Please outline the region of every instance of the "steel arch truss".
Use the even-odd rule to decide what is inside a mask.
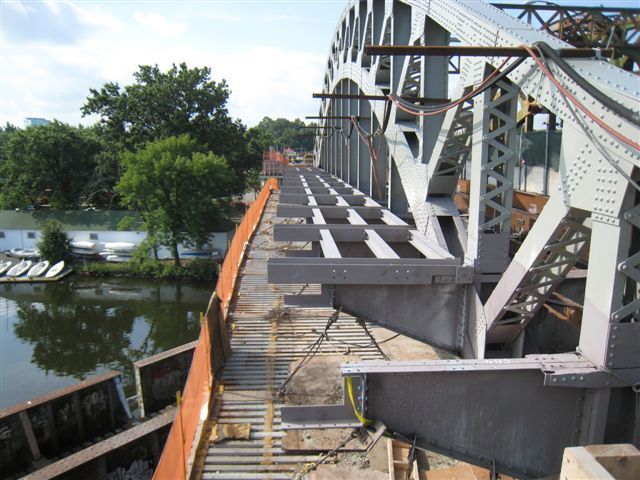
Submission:
[[[454,40],[464,45],[515,46],[543,41],[557,49],[570,46],[490,5],[472,0],[350,0],[335,32],[324,78],[324,93],[349,95],[324,99],[319,112],[323,117],[315,149],[317,170],[298,171],[285,177],[285,188],[304,189],[295,195],[281,194],[279,214],[308,219],[306,224],[278,233],[280,239],[312,241],[314,259],[280,259],[269,264],[269,279],[277,284],[316,281],[324,285],[324,299],[354,314],[458,353],[469,360],[412,364],[359,362],[342,366],[343,376],[353,378],[363,393],[355,406],[362,415],[380,420],[392,431],[416,439],[417,444],[525,478],[558,473],[563,446],[608,441],[640,441],[640,416],[636,394],[640,390],[639,199],[637,182],[640,151],[612,136],[611,131],[630,139],[640,138],[639,126],[600,104],[552,62],[547,66],[556,79],[608,128],[568,105],[565,96],[530,58],[482,93],[448,110],[417,116],[404,110],[448,97],[452,58],[423,56],[367,56],[364,45],[448,45]],[[509,256],[518,96],[533,100],[563,121],[559,178],[544,209],[517,252]],[[494,360],[484,359],[488,348],[515,357],[522,356],[521,341],[534,315],[588,250],[588,272],[579,348],[572,353]],[[597,59],[567,60],[578,73],[608,97],[639,112],[640,100],[637,76]],[[454,98],[462,98],[485,80],[504,58],[462,58]],[[283,409],[283,421],[293,427],[316,424],[318,418],[329,418],[342,425],[357,423],[354,414],[337,422],[346,405]],[[468,221],[461,217],[451,198],[465,169],[471,178]],[[402,257],[413,239],[431,253],[409,260]],[[405,108],[365,97],[389,94],[405,98]],[[453,294],[458,301],[439,303]]]

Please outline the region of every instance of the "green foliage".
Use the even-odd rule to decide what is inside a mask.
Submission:
[[[169,279],[183,281],[198,281],[209,282],[213,284],[217,281],[218,267],[214,260],[191,260],[183,266],[172,263],[151,259],[135,260],[129,262],[121,263],[113,263],[91,262],[74,267],[79,273],[94,276],[104,276],[159,279]]]
[[[47,220],[41,224],[41,238],[37,245],[40,251],[42,258],[51,262],[56,262],[68,259],[70,255],[70,242],[69,238],[64,230],[63,226],[58,220]]]
[[[265,117],[255,126],[248,130],[247,134],[249,141],[249,150],[250,154],[258,147],[261,155],[263,150],[267,150],[269,146],[283,148],[302,149],[306,151],[312,151],[314,146],[314,140],[313,136],[301,136],[301,134],[307,134],[313,131],[305,128],[306,124],[298,119],[292,121],[284,118],[272,119],[269,117]],[[311,123],[307,126],[314,126],[316,123]]]
[[[7,145],[6,160],[0,164],[0,178],[2,178],[2,208],[13,208],[29,204],[36,204],[47,198],[54,208],[77,208],[83,200],[86,193],[87,182],[96,166],[96,157],[100,150],[100,143],[92,132],[81,127],[74,127],[55,121],[47,125],[13,131]]]
[[[211,71],[208,67],[198,68],[188,68],[184,62],[178,66],[174,65],[165,73],[156,66],[142,65],[134,75],[134,83],[121,88],[117,83],[107,82],[99,90],[91,89],[90,94],[82,108],[83,115],[98,114],[105,132],[113,142],[121,142],[125,148],[131,151],[143,147],[146,143],[160,139],[188,134],[207,151],[224,156],[236,174],[235,190],[240,193],[242,186],[242,173],[251,166],[251,159],[247,154],[247,141],[244,136],[246,128],[239,120],[235,121],[229,116],[226,105],[230,93],[226,81],[217,82],[210,79]]]
[[[151,142],[135,153],[125,152],[121,159],[124,172],[116,188],[120,194],[123,205],[138,210],[141,214],[146,226],[148,234],[171,249],[174,257],[175,263],[179,263],[177,244],[184,242],[200,244],[207,242],[213,224],[217,218],[218,210],[214,200],[229,196],[233,191],[235,177],[224,158],[209,152],[205,153],[200,145],[187,134]]]

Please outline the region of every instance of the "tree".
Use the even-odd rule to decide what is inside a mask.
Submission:
[[[3,180],[2,208],[13,208],[28,204],[41,203],[46,197],[54,208],[75,208],[81,204],[88,179],[91,177],[96,164],[96,157],[100,150],[100,143],[90,131],[81,127],[73,127],[54,120],[49,125],[33,127],[13,132],[8,143],[6,160],[0,166],[0,176]]]
[[[242,188],[242,176],[245,170],[249,169],[244,126],[239,120],[234,121],[229,115],[226,106],[230,93],[226,81],[217,82],[210,79],[211,71],[208,67],[198,68],[188,68],[184,62],[178,66],[174,65],[166,72],[162,72],[158,66],[140,66],[138,71],[134,73],[134,83],[121,88],[116,82],[105,83],[99,90],[91,89],[90,94],[82,108],[83,115],[99,114],[105,131],[113,141],[121,141],[126,149],[133,151],[149,142],[164,138],[186,134],[203,146],[205,150],[225,157],[237,175],[236,191],[240,192]]]
[[[270,140],[266,147],[275,146],[283,148],[302,149],[306,151],[313,151],[314,141],[313,136],[306,136],[314,131],[310,129],[305,129],[305,123],[298,119],[290,120],[284,118],[272,119],[269,117],[264,117],[256,126],[249,129],[248,134],[250,139],[262,139],[263,141]],[[315,123],[311,123],[307,126],[315,126]]]
[[[62,225],[59,221],[51,219],[42,223],[41,230],[41,238],[37,245],[41,255],[44,259],[53,263],[62,260],[66,260],[70,255],[70,241]]]
[[[123,174],[115,190],[120,193],[122,204],[140,212],[147,228],[148,235],[158,239],[171,249],[175,263],[179,266],[178,244],[184,242],[200,244],[205,243],[209,238],[212,225],[218,217],[218,207],[213,201],[231,195],[235,178],[224,157],[203,151],[202,147],[187,134],[149,142],[144,148],[134,152],[123,152],[122,159]]]

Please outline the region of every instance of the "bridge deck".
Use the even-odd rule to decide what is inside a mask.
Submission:
[[[285,250],[302,249],[309,246],[299,242],[277,242],[273,240],[272,225],[292,221],[275,216],[279,193],[273,193],[267,204],[261,221],[248,249],[245,263],[240,272],[238,292],[230,312],[232,355],[226,365],[221,381],[224,387],[221,397],[221,408],[218,415],[218,425],[251,423],[250,438],[246,440],[225,440],[209,444],[202,475],[202,479],[290,479],[303,464],[318,459],[312,454],[289,453],[281,448],[285,433],[280,427],[280,410],[284,402],[278,394],[279,387],[286,378],[291,364],[303,358],[322,330],[334,310],[329,308],[283,308],[283,295],[300,293],[303,285],[272,285],[267,282],[267,260],[271,257],[285,255]],[[339,327],[340,334],[334,336],[337,340],[361,345],[369,344],[370,340],[352,317],[342,314],[332,329]],[[347,353],[349,347],[334,340],[324,342],[317,355],[333,355]],[[357,351],[361,359],[382,359],[374,346]],[[319,286],[311,285],[305,288],[305,293],[319,293]]]

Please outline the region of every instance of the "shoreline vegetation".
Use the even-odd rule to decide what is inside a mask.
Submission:
[[[206,282],[215,284],[217,280],[219,267],[214,259],[199,259],[184,261],[179,265],[175,265],[172,259],[166,260],[145,259],[140,261],[134,260],[122,263],[88,262],[77,261],[72,264],[76,274],[85,276],[108,277],[136,278],[141,279],[162,279],[182,281],[189,281]]]

